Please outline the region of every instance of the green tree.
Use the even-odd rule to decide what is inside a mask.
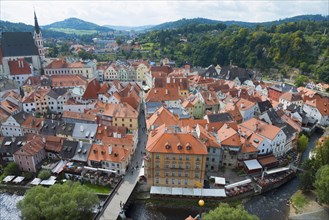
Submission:
[[[39,178],[43,180],[49,179],[51,175],[51,172],[48,170],[41,170],[38,175],[38,179]]]
[[[78,183],[70,184],[72,183],[68,182],[64,184],[56,184],[48,188],[40,186],[35,187],[27,191],[25,195],[23,200],[18,203],[18,208],[21,210],[23,219],[30,219],[35,220],[39,219],[50,220],[60,220],[65,219],[69,220],[86,219],[90,219],[91,215],[92,208],[99,203],[97,195],[92,193],[84,186],[82,186]]]
[[[303,134],[298,138],[297,146],[298,145],[297,149],[299,153],[300,152],[301,153],[305,151],[307,147],[309,140],[307,136]]]
[[[221,204],[216,209],[212,210],[208,213],[204,214],[202,217],[203,220],[257,220],[258,218],[257,216],[251,215],[245,210],[244,210],[242,206],[237,206],[236,208],[232,207],[225,203]]]
[[[313,184],[315,180],[315,175],[319,167],[315,159],[308,159],[303,162],[301,167],[304,171],[299,174],[300,178],[300,189],[305,192],[306,191],[308,191],[314,188],[313,185]]]
[[[316,149],[316,161],[319,165],[319,167],[325,165],[329,165],[329,139],[328,139],[321,145],[323,146],[318,146]]]
[[[119,38],[117,38],[116,41],[116,42],[119,46],[124,42]]]
[[[298,87],[303,86],[308,82],[308,78],[306,76],[302,75],[298,75],[295,80],[295,86]]]
[[[317,193],[318,199],[319,197],[320,202],[325,202],[323,203],[329,204],[329,165],[325,165],[320,168],[316,174],[315,187],[315,189]]]
[[[4,176],[13,175],[17,176],[21,174],[21,173],[18,166],[15,162],[11,162],[4,168],[4,172],[3,174]]]
[[[81,59],[86,60],[90,59],[90,60],[94,58],[93,54],[90,53],[84,50],[80,50],[78,53],[78,55]]]

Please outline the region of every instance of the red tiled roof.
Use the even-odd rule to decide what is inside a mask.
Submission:
[[[178,120],[177,117],[175,117],[173,113],[172,113],[164,107],[163,106],[155,112],[146,122],[148,130],[153,125],[157,127],[163,124],[170,125],[176,125],[178,124]]]
[[[175,133],[171,131],[167,132],[164,124],[153,132],[154,135],[150,134],[148,140],[146,148],[147,151],[153,153],[161,153],[178,154],[201,155],[207,155],[207,149],[205,145],[199,140],[191,134],[187,133]]]
[[[102,161],[116,162],[119,163],[128,160],[129,156],[129,151],[126,149],[118,147],[113,147],[111,148],[112,150],[111,154],[110,154],[108,146],[93,144],[91,147],[90,154],[89,152],[88,160],[101,162]]]
[[[93,80],[89,82],[85,91],[82,97],[84,99],[98,99],[98,92],[100,89],[101,88],[99,82],[95,79],[93,79]]]
[[[10,75],[16,75],[27,74],[31,74],[31,68],[29,63],[24,59],[20,59],[16,60],[8,61],[8,63],[10,71]]]

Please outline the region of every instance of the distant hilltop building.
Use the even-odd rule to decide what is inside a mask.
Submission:
[[[34,36],[29,32],[3,32],[1,37],[0,58],[0,71],[1,77],[10,78],[16,80],[20,83],[22,81],[21,77],[26,78],[24,74],[32,75],[39,74],[42,68],[42,62],[45,57],[45,50],[43,44],[43,40],[42,35],[37,19],[35,12],[34,14],[35,23],[34,32]],[[30,66],[32,71],[25,71],[27,65]],[[10,64],[14,61],[18,63],[15,66]],[[23,64],[24,65],[18,65],[18,64]]]

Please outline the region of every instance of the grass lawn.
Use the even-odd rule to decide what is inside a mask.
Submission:
[[[112,189],[108,186],[104,186],[91,184],[90,183],[87,183],[83,184],[83,185],[89,188],[92,192],[97,193],[108,194],[111,190]]]
[[[292,204],[296,207],[298,212],[302,210],[304,206],[308,204],[309,202],[309,201],[302,192],[303,191],[298,190],[291,198]]]
[[[97,31],[95,30],[79,30],[67,28],[50,28],[50,30],[61,32],[68,34],[86,35],[91,34],[97,33]]]

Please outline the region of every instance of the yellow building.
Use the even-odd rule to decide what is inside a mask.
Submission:
[[[107,125],[120,126],[128,128],[130,130],[134,130],[138,129],[138,111],[136,110],[128,104],[124,103],[119,103],[121,104],[106,104],[103,112],[100,117],[101,124]]]
[[[144,81],[145,83],[146,79],[146,74],[147,74],[149,69],[148,66],[143,63],[141,63],[137,66],[136,71],[136,75],[137,81],[143,82]]]
[[[206,164],[207,152],[206,146],[190,133],[185,133],[174,131],[175,129],[170,127],[166,127],[163,125],[150,132],[146,148],[147,158],[145,162],[145,174],[149,186],[156,186],[179,187],[187,188],[202,187],[204,181]]]

